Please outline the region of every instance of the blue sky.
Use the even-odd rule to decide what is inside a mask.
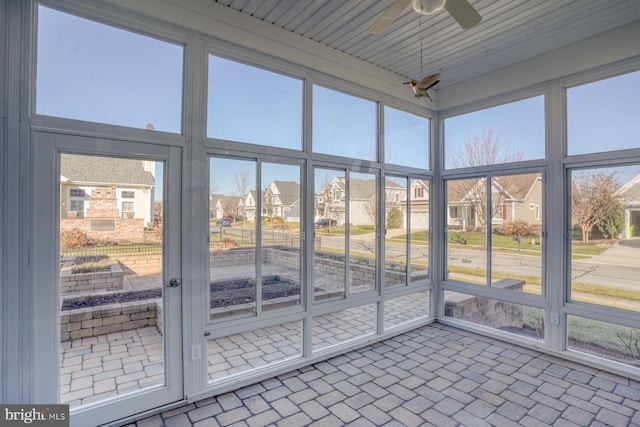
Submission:
[[[38,10],[39,27],[37,64],[36,111],[41,114],[141,128],[151,124],[158,130],[181,134],[181,117],[183,66],[183,47],[79,18],[40,6]]]
[[[481,135],[484,129],[502,132],[506,144],[515,152],[520,152],[523,160],[528,160],[544,158],[545,154],[545,131],[544,108],[544,96],[536,97],[477,111],[470,113],[445,119],[445,163],[447,168],[451,167],[453,158],[461,151],[465,140],[469,135]]]
[[[141,128],[151,124],[158,130],[177,133],[182,131],[181,115],[184,47],[97,23],[39,6],[39,19],[36,92],[36,111],[41,114]],[[302,83],[300,79],[210,56],[207,136],[296,149],[302,149]],[[567,90],[569,155],[635,147],[640,147],[640,72],[636,72]],[[372,159],[376,138],[376,103],[319,86],[314,86],[312,139],[315,151],[363,159]],[[544,158],[544,98],[540,96],[450,118],[445,121],[445,157],[448,161],[459,149],[467,135],[479,133],[485,128],[501,131],[512,148],[523,153],[524,160]],[[385,111],[385,138],[392,147],[386,150],[392,163],[419,167],[427,157],[428,120],[387,107]],[[284,167],[274,169],[274,178],[295,180],[296,172],[289,174]],[[233,176],[232,171],[219,169],[217,176]],[[217,185],[222,189],[229,185],[221,182]],[[264,179],[270,178],[266,167]]]
[[[248,191],[256,189],[257,162],[248,160],[242,160],[216,157],[212,157],[209,162],[210,184],[210,192],[215,193],[229,195],[237,195],[236,185],[234,184],[236,173],[245,174],[248,178]],[[291,165],[265,162],[261,162],[261,167],[261,186],[263,191],[273,180],[286,181],[292,181],[300,183],[301,168],[296,165]]]
[[[636,148],[640,146],[640,71],[568,89],[567,94],[567,114],[568,154],[572,155],[621,149]]]

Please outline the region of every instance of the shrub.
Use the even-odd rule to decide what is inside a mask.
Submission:
[[[619,206],[613,207],[612,210],[613,211],[610,215],[603,218],[597,223],[597,227],[601,234],[603,238],[608,239],[617,238],[622,232],[624,228],[625,222],[625,212],[623,207],[620,204]]]
[[[403,219],[403,215],[401,210],[397,207],[392,207],[389,211],[387,217],[387,228],[392,229],[402,228]]]
[[[521,220],[517,220],[513,221],[508,221],[503,223],[499,225],[495,228],[497,234],[506,235],[512,235],[525,236],[531,234],[532,230],[530,224],[525,221]]]
[[[65,230],[60,233],[60,242],[61,248],[83,247],[92,245],[96,242],[89,238],[86,232],[78,228],[74,228],[70,230]]]
[[[540,224],[531,224],[530,227],[530,234],[533,235],[540,236],[542,232],[542,225]]]

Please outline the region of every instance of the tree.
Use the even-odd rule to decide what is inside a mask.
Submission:
[[[252,169],[246,169],[244,170],[237,170],[234,175],[232,182],[233,187],[238,197],[238,201],[236,206],[234,210],[235,214],[234,220],[236,220],[238,215],[242,217],[243,225],[246,218],[246,214],[244,206],[244,200],[242,200],[246,195],[249,188],[252,182]]]
[[[522,152],[516,150],[512,150],[502,131],[495,131],[491,129],[484,128],[482,132],[478,134],[466,134],[463,144],[450,158],[450,164],[455,168],[482,166],[521,161],[523,156]]]
[[[492,179],[491,190],[487,191],[487,178],[471,179],[450,181],[449,193],[457,195],[472,206],[477,217],[476,227],[484,227],[488,221],[499,213],[503,205],[508,199],[510,194],[520,189],[522,180],[517,176],[500,176]],[[462,145],[450,159],[450,164],[455,168],[462,168],[483,166],[520,161],[523,156],[522,152],[511,149],[502,131],[496,131],[485,127],[480,134],[467,134]],[[491,196],[491,212],[488,212],[489,202]]]
[[[619,183],[614,174],[602,172],[594,173],[585,173],[577,173],[572,176],[572,187],[571,200],[572,204],[571,215],[572,223],[580,228],[582,232],[582,243],[588,243],[589,239],[589,234],[595,226],[607,220],[616,215],[620,216],[621,205],[620,201],[614,197],[614,192],[619,188]]]
[[[236,193],[235,196],[245,196],[249,187],[249,186],[252,181],[252,172],[249,168],[244,170],[239,170],[235,172],[232,182],[233,187]]]

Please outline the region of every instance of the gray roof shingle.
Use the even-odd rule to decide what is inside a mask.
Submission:
[[[108,184],[113,183],[153,186],[155,182],[154,176],[151,172],[145,171],[141,160],[126,159],[107,157],[75,155],[71,154],[63,154],[61,157],[61,175],[73,182],[83,182]]]

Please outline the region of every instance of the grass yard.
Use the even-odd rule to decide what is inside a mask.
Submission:
[[[331,235],[345,235],[345,225],[337,225],[335,226],[315,229],[316,236]],[[351,225],[349,230],[351,235],[360,235],[375,232],[375,225]]]

